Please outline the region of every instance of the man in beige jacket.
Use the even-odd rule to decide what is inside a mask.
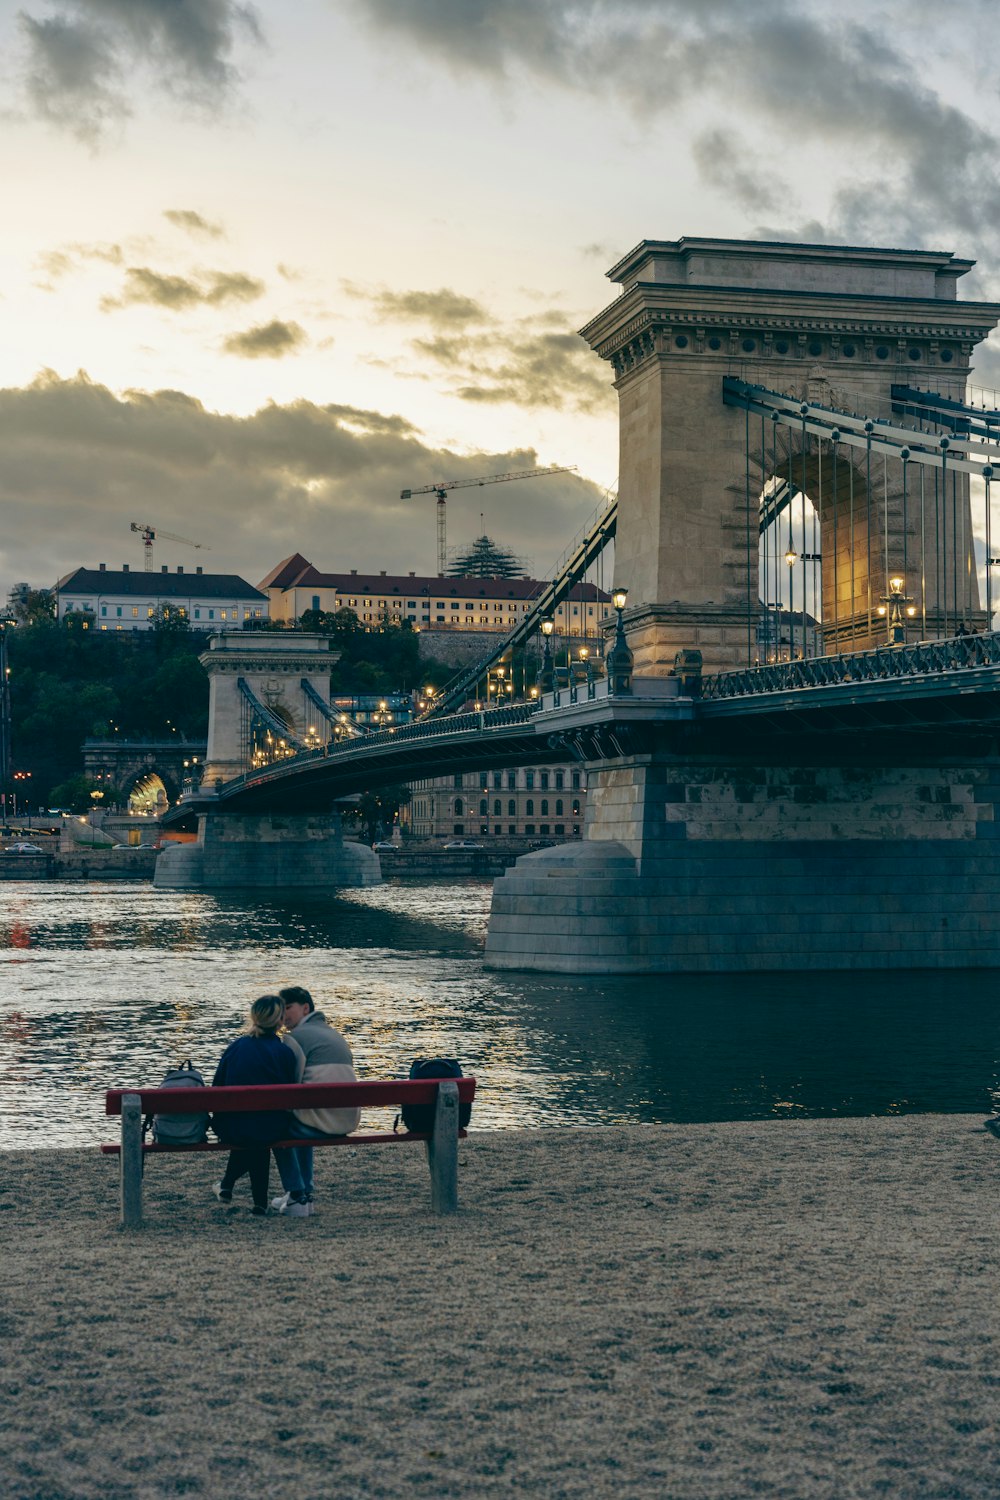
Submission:
[[[351,1050],[343,1036],[316,1010],[310,991],[298,986],[290,986],[278,992],[285,1005],[286,1042],[296,1054],[296,1082],[327,1083],[356,1081]],[[306,1216],[313,1212],[313,1148],[305,1143],[312,1139],[347,1135],[357,1129],[361,1112],[356,1108],[296,1110],[289,1135],[304,1140],[301,1147],[276,1148],[274,1152],[284,1192],[283,1196],[272,1201],[273,1208],[290,1216]]]

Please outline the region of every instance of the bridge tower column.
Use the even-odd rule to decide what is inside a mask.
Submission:
[[[329,706],[330,669],[337,658],[325,636],[290,632],[235,632],[215,634],[200,659],[210,680],[209,731],[204,775],[191,810],[197,818],[197,839],[163,849],[154,870],[154,886],[173,889],[209,889],[324,890],[380,883],[379,859],[369,847],[343,839],[340,815],[335,806],[301,808],[292,792],[282,806],[228,807],[225,786],[251,769],[250,719],[261,711],[277,725],[286,727],[289,745],[322,747],[329,740],[329,724],[316,700]],[[259,707],[255,710],[244,687]]]
[[[773,443],[744,411],[722,404],[722,379],[728,374],[798,400],[822,400],[849,412],[889,417],[892,384],[919,384],[961,399],[973,348],[994,326],[993,305],[956,301],[956,282],[973,264],[947,253],[701,239],[644,241],[607,272],[623,294],[581,330],[591,347],[613,365],[620,406],[620,466],[615,582],[630,589],[625,623],[638,677],[668,675],[679,649],[700,649],[707,672],[741,667],[756,660],[760,596],[758,526],[760,493],[773,475],[784,476],[790,456],[796,486],[802,454],[794,433]],[[824,493],[809,495],[821,510],[824,623],[832,648],[854,650],[885,642],[877,610],[888,570],[902,567],[902,510],[897,493],[885,495],[879,466],[868,494],[866,464],[844,453],[834,497],[828,469]],[[969,551],[971,535],[967,479],[959,475],[954,498],[959,545]],[[911,505],[907,519],[910,565],[916,556],[917,507]],[[971,567],[961,617],[980,609]],[[816,457],[807,440],[807,490],[820,488]],[[887,515],[890,557],[883,556]],[[931,624],[940,603],[931,598]]]
[[[307,682],[318,697],[329,706],[331,668],[338,658],[326,636],[278,631],[232,631],[212,635],[208,650],[198,657],[209,676],[210,690],[208,744],[202,784],[207,791],[249,770],[250,751],[246,726],[248,701],[239,686],[243,682],[256,699],[288,726],[289,738],[304,741],[313,728],[318,746],[329,739],[329,723],[313,703],[302,683]]]

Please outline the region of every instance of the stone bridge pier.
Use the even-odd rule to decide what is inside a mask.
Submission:
[[[198,828],[193,840],[164,848],[157,859],[153,884],[159,888],[190,889],[255,888],[278,893],[288,890],[321,890],[377,884],[381,878],[378,858],[369,847],[344,839],[340,813],[334,804],[322,813],[286,809],[252,812],[227,809],[226,786],[254,771],[254,766],[281,754],[281,744],[320,747],[329,739],[330,725],[321,705],[330,706],[330,670],[334,660],[327,637],[290,632],[224,632],[211,637],[208,649],[200,658],[210,680],[209,733],[202,786],[190,806]]]

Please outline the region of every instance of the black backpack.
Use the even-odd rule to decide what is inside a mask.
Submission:
[[[409,1079],[458,1079],[464,1076],[460,1065],[456,1059],[439,1058],[427,1059],[418,1058],[412,1064],[409,1073]],[[433,1133],[436,1104],[403,1103],[401,1113],[404,1127],[409,1133]],[[467,1128],[471,1117],[472,1103],[459,1102],[459,1125],[461,1129]]]

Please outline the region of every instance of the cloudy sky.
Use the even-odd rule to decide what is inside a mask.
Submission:
[[[293,549],[325,568],[435,571],[434,498],[398,499],[400,488],[542,464],[576,465],[577,475],[456,492],[449,506],[450,542],[463,543],[485,528],[546,572],[617,476],[617,418],[609,371],[575,333],[615,292],[603,272],[638,240],[686,234],[808,239],[951,249],[982,261],[964,296],[1000,295],[1000,110],[994,64],[996,3],[966,0],[947,8],[918,0],[342,0],[0,0],[0,142],[5,230],[0,241],[0,591],[22,578],[43,585],[79,563],[142,566],[133,519],[184,535],[211,551],[160,542],[156,562],[238,571],[254,582]],[[978,375],[992,384],[1000,366],[988,353]]]

